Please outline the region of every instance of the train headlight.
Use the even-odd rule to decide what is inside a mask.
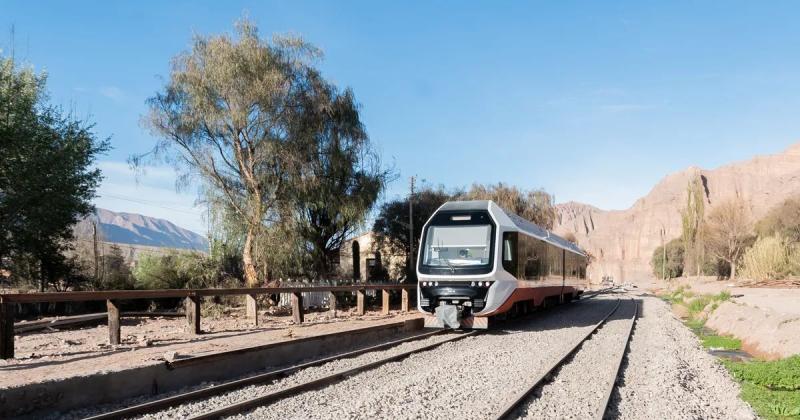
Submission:
[[[473,281],[474,282],[471,282],[470,286],[473,287],[477,286],[475,285],[477,284]]]
[[[435,284],[435,286],[439,286],[439,282],[437,282],[439,281],[435,282],[434,286]]]

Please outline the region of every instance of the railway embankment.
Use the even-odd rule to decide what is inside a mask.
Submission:
[[[207,320],[207,333],[197,337],[186,335],[178,319],[130,320],[126,328],[130,335],[120,346],[96,345],[104,342],[106,331],[101,327],[19,336],[20,358],[0,363],[0,418],[25,414],[57,412],[111,402],[140,395],[157,395],[192,384],[224,379],[256,370],[265,366],[285,365],[321,355],[387,340],[422,328],[422,318],[415,314],[394,312],[389,315],[370,314],[345,318],[329,318],[321,314],[313,314],[308,324],[295,325],[278,317],[264,323],[258,327],[248,326],[234,318]]]
[[[751,405],[761,418],[768,419],[800,418],[800,308],[794,304],[800,296],[800,289],[740,288],[729,287],[719,282],[701,282],[693,287],[683,282],[666,293],[662,293],[661,297],[672,305],[671,309],[699,338],[703,346],[712,354],[717,355],[732,377],[740,383],[741,390],[740,397]]]

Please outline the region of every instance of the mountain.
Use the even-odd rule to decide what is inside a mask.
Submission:
[[[204,252],[208,250],[208,243],[206,238],[196,233],[180,227],[167,220],[150,217],[132,213],[120,213],[98,208],[94,214],[80,221],[74,228],[76,235],[80,238],[91,238],[93,234],[93,223],[97,224],[101,241],[142,246],[196,250]]]
[[[752,220],[757,220],[773,207],[791,197],[800,195],[800,142],[779,154],[756,157],[750,160],[731,164],[712,170],[691,167],[683,171],[669,175],[657,184],[648,195],[636,201],[631,208],[621,211],[605,211],[586,204],[571,202],[558,205],[555,232],[559,234],[574,233],[579,244],[596,258],[589,269],[592,282],[599,282],[605,276],[611,276],[618,282],[638,282],[653,278],[650,262],[653,252],[662,242],[661,231],[665,231],[664,242],[680,237],[682,232],[680,212],[686,205],[687,186],[698,174],[704,182],[706,215],[718,204],[739,197],[746,203]]]

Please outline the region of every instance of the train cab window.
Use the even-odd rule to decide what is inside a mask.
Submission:
[[[505,232],[503,235],[503,250],[502,254],[503,256],[502,260],[504,269],[515,277],[517,276],[517,250],[518,234],[515,232]]]

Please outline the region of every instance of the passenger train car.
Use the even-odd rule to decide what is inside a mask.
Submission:
[[[425,314],[426,327],[477,328],[488,328],[490,318],[529,309],[544,304],[571,300],[582,294],[586,282],[587,254],[576,245],[514,214],[509,213],[492,201],[461,201],[445,203],[435,212],[424,226],[421,237],[417,267],[418,283],[418,310]]]

